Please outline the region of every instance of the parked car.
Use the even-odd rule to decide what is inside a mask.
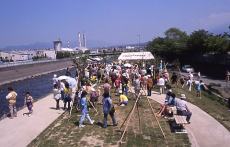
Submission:
[[[188,72],[194,72],[194,68],[190,65],[185,65],[182,67],[182,71],[190,73]]]

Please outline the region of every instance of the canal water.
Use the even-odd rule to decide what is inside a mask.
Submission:
[[[7,89],[10,86],[14,87],[12,88],[18,93],[16,105],[18,110],[24,107],[24,100],[25,94],[28,90],[29,91],[33,97],[35,101],[44,97],[50,93],[52,92],[53,86],[53,81],[52,79],[54,74],[57,74],[57,76],[60,76],[65,74],[66,70],[62,70],[60,71],[55,72],[47,74],[46,74],[23,80],[19,81],[16,81],[8,84],[2,85],[0,87],[0,119],[4,118],[9,112],[8,103],[6,99],[6,96],[8,92]],[[74,75],[74,69],[71,70],[72,75]]]

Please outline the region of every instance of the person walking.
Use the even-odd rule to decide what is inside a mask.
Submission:
[[[89,115],[87,103],[87,99],[86,98],[87,93],[84,89],[81,94],[81,95],[80,103],[81,115],[79,123],[79,128],[85,127],[85,125],[83,125],[83,123],[85,119],[86,117],[92,126],[94,124],[94,120],[91,119]]]
[[[112,119],[113,125],[116,126],[117,124],[115,117],[115,109],[112,103],[112,100],[109,93],[107,92],[103,94],[103,102],[102,100],[103,104],[103,111],[104,115],[103,128],[107,128],[107,119],[108,115],[110,115]]]
[[[25,104],[27,107],[29,111],[28,116],[32,116],[31,115],[33,111],[32,107],[33,109],[33,98],[30,93],[31,92],[26,92],[25,100]]]
[[[8,92],[9,92],[6,97],[7,101],[8,99],[8,103],[9,105],[8,104],[10,111],[10,118],[13,119],[13,117],[17,117],[16,101],[17,94],[13,89],[12,87],[8,87]]]

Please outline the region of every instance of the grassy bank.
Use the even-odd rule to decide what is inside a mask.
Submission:
[[[134,100],[130,100],[128,106],[122,107],[116,105],[118,102],[118,97],[113,96],[113,100],[115,104],[116,112],[116,117],[118,121],[118,127],[110,126],[105,129],[100,127],[103,119],[102,105],[98,104],[96,106],[100,114],[96,115],[92,108],[90,111],[90,116],[96,121],[95,125],[88,125],[84,128],[78,128],[78,122],[80,113],[74,110],[70,119],[68,113],[63,114],[62,116],[51,125],[33,141],[30,143],[29,147],[60,146],[60,147],[65,146],[118,146],[118,142],[124,129],[124,127],[120,130],[119,128],[131,109],[134,103]],[[138,104],[139,112],[139,116],[137,110],[135,110],[130,122],[127,133],[125,135],[123,142],[120,146],[183,146],[190,146],[189,140],[186,134],[178,134],[172,133],[169,126],[168,121],[164,119],[160,119],[160,123],[166,136],[166,139],[164,139],[148,104],[146,98],[142,98]],[[159,104],[151,101],[152,105],[154,106],[155,112],[159,110]],[[109,119],[109,124],[112,124],[110,117]],[[128,98],[133,99],[132,94]]]
[[[183,88],[180,87],[182,86],[176,86],[172,88],[174,89],[173,90],[177,96],[182,93],[186,94],[187,98],[188,96],[188,101],[192,103],[200,108],[209,114],[213,117],[218,121],[230,131],[230,113],[226,105],[223,101],[223,100],[207,91],[202,91],[201,98],[197,97],[196,98],[196,93],[195,89],[192,89],[191,93],[186,86]]]

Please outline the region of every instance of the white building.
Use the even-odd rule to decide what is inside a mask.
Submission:
[[[37,57],[51,59],[53,60],[56,59],[56,51],[54,50],[38,50],[40,51],[35,51],[34,58],[36,56]]]
[[[15,61],[24,61],[29,60],[30,55],[25,53],[15,52],[0,52],[0,58],[1,56],[2,60]]]

